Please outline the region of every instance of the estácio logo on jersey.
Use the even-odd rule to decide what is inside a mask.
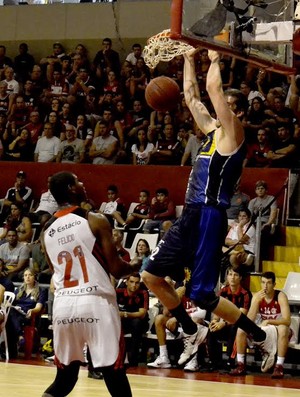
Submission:
[[[62,226],[60,226],[57,228],[57,232],[59,232],[59,233],[64,231],[81,224],[81,221],[80,220],[76,220],[76,221],[66,224]]]

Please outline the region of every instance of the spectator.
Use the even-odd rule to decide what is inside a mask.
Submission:
[[[80,163],[84,162],[85,155],[85,151],[84,142],[82,139],[76,137],[76,130],[74,126],[70,124],[67,124],[65,129],[66,131],[66,139],[60,143],[60,146],[56,160],[56,162],[67,163]]]
[[[132,161],[133,165],[145,165],[149,164],[151,156],[154,150],[154,146],[152,143],[148,142],[147,133],[145,129],[139,129],[137,133],[137,143],[133,144],[131,149],[133,157],[132,156]]]
[[[43,136],[38,141],[34,153],[34,162],[55,162],[57,155],[59,151],[60,143],[60,139],[53,135],[53,128],[51,123],[45,123],[44,126]]]
[[[3,231],[0,237],[0,244],[6,243],[6,238],[9,230],[13,229],[17,230],[18,236],[18,241],[23,242],[30,242],[32,235],[32,227],[31,222],[28,216],[23,213],[23,207],[21,203],[12,203],[10,207],[10,213],[5,220],[4,224]]]
[[[7,83],[7,92],[11,95],[13,96],[19,94],[20,90],[19,84],[17,80],[14,79],[14,71],[12,67],[7,66],[4,70],[4,75],[5,79],[3,81]]]
[[[149,202],[150,194],[148,190],[141,190],[139,196],[139,204],[135,206],[135,207],[132,213],[128,214],[128,215],[125,222],[125,227],[127,230],[131,228],[137,228],[140,226],[143,219],[147,219],[150,210],[150,206]]]
[[[243,119],[243,125],[245,129],[246,135],[246,139],[249,144],[255,142],[255,136],[259,129],[264,128],[268,124],[267,120],[267,116],[265,112],[265,107],[263,99],[260,96],[254,97],[249,108],[247,113]]]
[[[117,251],[118,254],[124,261],[129,262],[130,262],[130,255],[128,251],[123,247],[122,242],[124,237],[124,233],[122,230],[118,229],[113,229],[112,232],[113,241],[114,241]]]
[[[18,235],[16,229],[10,229],[7,233],[6,240],[8,241],[0,246],[0,261],[3,261],[4,270],[2,273],[3,276],[8,277],[13,280],[16,279],[18,282],[22,276],[24,268],[29,265],[30,251],[28,246],[18,241]]]
[[[56,41],[53,45],[53,53],[48,56],[40,60],[40,65],[49,65],[56,63],[60,63],[61,58],[65,55],[64,47],[63,47],[61,43],[57,42]]]
[[[223,320],[217,315],[213,314],[209,327],[209,331],[207,339],[208,355],[209,357],[208,370],[211,371],[222,368],[222,341],[226,341],[227,348],[226,352],[227,360],[225,367],[230,370],[234,365],[234,358],[231,358],[233,351],[237,331],[238,327],[234,324],[230,324]],[[243,288],[241,284],[243,272],[237,268],[230,266],[227,270],[226,285],[222,287],[218,294],[220,296],[232,302],[240,309],[242,313],[247,314],[250,307],[252,295],[250,291]]]
[[[28,268],[24,270],[23,282],[19,288],[15,291],[16,298],[9,315],[6,326],[7,327],[8,343],[10,358],[17,358],[17,348],[24,344],[24,326],[27,324],[31,324],[33,317],[41,313],[41,312],[46,303],[47,297],[47,291],[38,286],[35,273],[32,269]]]
[[[132,47],[132,52],[127,55],[126,60],[128,63],[129,61],[131,65],[134,66],[136,65],[137,61],[142,55],[142,46],[138,43],[134,43]]]
[[[165,233],[169,229],[176,217],[175,211],[175,207],[174,203],[170,199],[168,190],[165,188],[160,188],[156,190],[156,196],[152,200],[149,215],[148,213],[148,218],[143,228],[144,233],[153,233],[154,229],[159,229],[161,235]]]
[[[11,110],[9,117],[9,121],[11,122],[12,126],[13,129],[17,130],[23,127],[29,122],[30,112],[30,108],[25,106],[27,105],[26,104],[23,96],[19,95],[17,95],[13,104]]]
[[[107,189],[107,194],[108,202],[106,202],[104,208],[102,208],[99,212],[105,215],[109,221],[112,227],[114,226],[114,220],[115,220],[122,225],[123,225],[123,220],[125,217],[125,207],[122,201],[118,196],[118,190],[117,186],[113,185],[109,185]]]
[[[108,71],[107,75],[105,76],[103,88],[99,98],[99,105],[101,106],[105,104],[105,97],[108,93],[112,95],[112,103],[116,105],[117,101],[122,100],[122,91],[121,86],[117,78],[117,76],[115,72],[111,70],[112,71]]]
[[[102,42],[102,49],[97,52],[95,57],[93,61],[93,68],[95,72],[98,79],[103,80],[104,76],[110,71],[114,71],[118,77],[121,68],[120,63],[119,55],[116,51],[112,49],[112,40],[109,38],[104,38]]]
[[[280,168],[291,168],[295,167],[297,158],[297,144],[296,140],[292,137],[291,128],[288,124],[283,123],[278,123],[277,128],[277,137],[273,143],[272,148],[267,154],[267,158],[270,162],[271,167]]]
[[[258,91],[252,88],[250,83],[249,83],[246,81],[242,81],[240,84],[240,90],[247,100],[249,104],[249,107],[254,99],[254,98],[259,97],[263,100],[261,101],[265,101],[265,99],[263,95]]]
[[[86,67],[80,67],[79,72],[75,78],[75,81],[73,85],[70,90],[70,94],[68,98],[68,102],[73,105],[76,110],[77,114],[80,112],[81,108],[85,105],[85,101],[87,96],[91,90],[95,90],[95,84],[92,79],[90,73]]]
[[[20,131],[16,138],[9,144],[8,149],[6,153],[6,160],[11,161],[22,161],[24,162],[33,161],[34,145],[32,144],[30,132],[25,128],[23,127]]]
[[[271,146],[269,142],[269,131],[265,128],[260,128],[257,133],[257,139],[256,143],[249,144],[247,148],[247,154],[243,164],[244,167],[248,167],[263,168],[269,167],[271,161],[267,158],[270,150],[271,150]]]
[[[267,194],[268,190],[267,189],[268,187],[266,182],[262,180],[257,181],[255,186],[255,190],[257,197],[250,200],[248,207],[252,215],[258,217],[260,212],[261,226],[261,241],[260,245],[261,249],[261,255],[263,259],[266,259],[268,255],[268,247],[270,244],[270,236],[272,224],[276,223],[277,211],[277,205],[276,201],[273,196]],[[257,224],[257,218],[256,221]]]
[[[228,224],[230,225],[236,220],[237,220],[240,210],[247,208],[250,200],[250,197],[246,194],[240,191],[240,182],[239,180],[235,186],[233,195],[230,202],[230,208],[228,208],[226,212],[227,212]]]
[[[181,166],[183,166],[187,164],[188,160],[190,161],[188,165],[194,165],[195,160],[201,146],[205,144],[206,141],[205,136],[202,131],[198,128],[197,127],[195,134],[196,135],[190,135],[184,150],[184,153],[181,159]]]
[[[136,257],[142,260],[142,265],[139,271],[140,274],[146,267],[148,263],[151,252],[149,244],[147,240],[145,239],[139,239],[137,242],[135,252],[135,257]]]
[[[114,164],[116,161],[118,149],[118,139],[111,135],[106,122],[104,121],[100,121],[96,124],[95,133],[95,137],[89,150],[89,156],[93,164]]]
[[[14,66],[16,74],[16,78],[19,82],[24,83],[29,77],[29,75],[35,63],[34,58],[29,52],[28,54],[28,47],[27,43],[21,43],[19,46],[19,55],[16,56],[14,60]]]
[[[4,45],[0,45],[0,79],[4,78],[3,77],[3,72],[5,68],[5,67],[10,66],[14,65],[13,64],[12,60],[8,57],[6,55],[6,48]]]
[[[131,347],[128,353],[129,365],[134,367],[139,365],[139,351],[143,333],[148,330],[148,319],[149,297],[148,291],[140,288],[141,277],[139,273],[133,273],[126,279],[126,288],[117,288],[116,292],[120,315],[124,334],[131,333]]]
[[[32,189],[26,185],[26,173],[23,171],[19,171],[16,176],[16,180],[13,187],[9,188],[4,199],[2,213],[2,215],[7,215],[10,209],[11,203],[20,203],[25,211],[29,211],[32,199]]]
[[[255,320],[264,329],[267,327],[276,327],[278,335],[277,344],[277,359],[272,376],[275,379],[281,379],[284,375],[284,371],[283,367],[286,353],[287,352],[289,335],[289,328],[291,321],[289,304],[286,294],[282,291],[275,289],[276,281],[275,274],[272,272],[264,272],[261,277],[261,290],[256,293],[253,297],[248,315],[249,319]],[[247,336],[240,328],[237,333],[237,368],[231,371],[230,375],[237,376],[246,375],[245,360],[245,356],[247,344]],[[266,373],[266,364],[270,359],[268,355],[262,357],[261,371]],[[272,368],[272,362],[267,366]]]
[[[60,120],[57,111],[50,111],[50,113],[46,116],[45,121],[45,123],[47,123],[51,124],[53,133],[54,136],[58,138],[62,141],[65,140],[66,134],[65,130],[65,126]]]
[[[164,126],[163,134],[163,138],[158,140],[153,151],[151,155],[151,164],[164,165],[174,165],[179,164],[182,154],[182,148],[180,143],[176,138],[173,125],[169,123]]]
[[[11,280],[4,275],[4,266],[3,261],[0,260],[0,308],[4,297],[4,292],[7,291],[14,292],[15,288],[14,285]],[[2,310],[0,309],[0,326],[4,319],[4,314]],[[1,333],[1,326],[0,328],[0,335]]]
[[[13,97],[9,95],[8,90],[8,86],[6,82],[4,81],[0,81],[0,111],[6,115],[7,115],[10,113],[13,103]],[[0,48],[1,50],[1,46]]]
[[[58,209],[58,205],[52,194],[49,188],[50,184],[51,174],[47,179],[47,191],[46,191],[41,194],[39,202],[37,206],[29,215],[30,219],[31,217],[32,222],[36,222],[41,224],[42,226]]]
[[[137,99],[143,100],[145,97],[145,90],[147,85],[150,81],[150,72],[148,66],[146,65],[143,57],[139,57],[137,60],[136,64],[134,65],[132,73],[132,77],[130,81],[130,89],[131,97]]]
[[[234,246],[234,249],[230,252],[230,256],[239,254],[242,263],[250,267],[253,263],[255,251],[256,237],[256,233],[255,228],[252,224],[250,227],[251,213],[248,208],[240,209],[237,221],[232,224],[230,229],[225,239],[225,245],[230,248]]]
[[[32,111],[30,114],[29,119],[29,123],[24,126],[30,133],[31,138],[31,142],[35,145],[42,134],[43,130],[43,124],[40,120],[40,115],[38,111]]]

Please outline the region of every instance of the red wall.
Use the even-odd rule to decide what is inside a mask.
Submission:
[[[13,186],[17,171],[24,170],[27,174],[27,185],[33,189],[35,199],[38,201],[41,191],[46,190],[47,176],[59,171],[66,170],[73,172],[83,181],[89,197],[99,206],[102,201],[106,201],[106,189],[109,184],[114,184],[118,186],[119,190],[119,195],[124,201],[127,206],[133,201],[138,201],[138,194],[141,189],[149,189],[152,197],[158,187],[165,187],[169,190],[170,196],[174,201],[176,205],[183,204],[186,186],[190,169],[190,167],[171,166],[142,166],[120,165],[107,166],[84,164],[78,165],[54,163],[32,163],[10,162],[0,162],[0,172],[1,176],[0,191],[0,197],[4,197],[7,189]],[[256,169],[246,168],[243,172],[241,183],[241,189],[251,197],[255,196],[254,187],[256,180],[263,179],[269,184],[269,194],[276,194],[283,184],[288,174],[288,170],[284,169]],[[278,202],[282,203],[283,199],[283,194]]]

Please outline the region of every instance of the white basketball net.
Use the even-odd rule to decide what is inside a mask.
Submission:
[[[178,55],[181,55],[194,48],[190,45],[178,40],[174,40],[169,37],[170,31],[169,29],[165,30],[158,34],[149,38],[147,44],[144,48],[144,59],[147,66],[151,68],[155,68],[160,61],[168,62]]]

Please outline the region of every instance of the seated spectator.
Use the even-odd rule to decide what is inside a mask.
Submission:
[[[251,83],[250,83],[246,81],[242,81],[239,88],[240,90],[247,100],[250,106],[254,98],[260,97],[264,103],[265,99],[264,96],[258,91],[253,87],[251,87]]]
[[[9,188],[6,193],[3,203],[2,214],[2,222],[7,217],[10,210],[11,204],[16,203],[20,203],[23,207],[23,211],[29,211],[32,200],[32,189],[26,185],[26,173],[23,171],[19,171],[16,176],[16,180],[13,187]]]
[[[34,153],[34,162],[44,162],[46,163],[55,162],[59,151],[60,145],[60,139],[53,134],[53,127],[51,123],[45,123],[44,126],[43,136],[38,140]]]
[[[277,135],[275,139],[271,149],[267,154],[267,158],[270,162],[270,167],[281,168],[292,168],[296,166],[296,161],[298,161],[297,144],[296,140],[292,137],[291,127],[287,124],[277,123]]]
[[[181,143],[181,147],[183,151],[185,149],[190,137],[193,135],[193,129],[191,125],[187,123],[183,124],[182,124],[178,126],[177,140]]]
[[[142,46],[138,43],[136,43],[132,45],[132,52],[127,55],[126,60],[127,62],[131,63],[132,66],[135,66],[138,60],[142,55]]]
[[[7,327],[9,354],[11,358],[16,358],[17,356],[18,347],[24,344],[24,325],[30,325],[34,316],[40,314],[46,303],[47,297],[47,291],[38,286],[35,273],[31,268],[26,268],[23,277],[23,282],[19,288],[15,291],[16,298],[8,316],[6,327]]]
[[[131,97],[137,99],[143,100],[145,97],[145,91],[146,87],[150,80],[150,72],[148,66],[146,65],[143,57],[139,57],[136,63],[133,68],[132,72],[132,76],[130,82],[130,89]]]
[[[5,159],[8,161],[25,161],[23,162],[33,161],[34,146],[31,139],[31,134],[27,129],[23,127],[20,131],[17,136],[8,146],[8,150],[5,154]]]
[[[61,141],[65,140],[66,134],[65,130],[65,126],[61,121],[60,119],[57,111],[51,111],[46,115],[45,119],[45,123],[47,123],[51,124],[54,136],[59,138]]]
[[[11,122],[12,126],[13,129],[18,130],[25,126],[29,121],[31,108],[27,107],[26,105],[24,97],[20,95],[17,95],[13,104],[11,108],[11,111],[9,115],[9,121]]]
[[[137,143],[133,144],[131,149],[132,153],[132,161],[133,165],[145,165],[149,164],[151,156],[154,150],[154,145],[148,141],[147,137],[147,133],[145,129],[139,129],[137,132]]]
[[[47,191],[46,191],[41,194],[39,202],[37,206],[33,211],[29,213],[29,216],[32,221],[32,222],[39,223],[42,225],[58,210],[58,205],[51,192],[50,191],[49,187],[51,176],[50,174],[47,179]]]
[[[130,230],[130,228],[138,228],[141,224],[142,219],[147,219],[150,209],[149,198],[150,200],[150,194],[148,190],[141,190],[139,196],[139,200],[140,204],[139,204],[134,208],[133,212],[129,214],[123,224],[125,223],[125,228]]]
[[[148,320],[149,298],[148,291],[140,288],[141,278],[140,273],[133,273],[126,279],[126,288],[117,288],[116,291],[118,305],[124,334],[131,333],[131,347],[127,346],[128,353],[129,365],[134,367],[139,365],[139,351],[143,335],[148,329]]]
[[[56,160],[56,162],[67,163],[80,163],[84,162],[85,156],[85,152],[84,141],[81,139],[76,137],[76,130],[74,126],[68,123],[65,128],[66,134],[66,139],[60,143],[60,146]]]
[[[3,261],[0,260],[0,308],[3,301],[4,296],[4,292],[7,291],[14,292],[15,288],[14,285],[11,280],[4,275],[4,265]],[[3,319],[4,321],[4,317],[3,316],[1,320],[1,308],[0,311],[0,326]],[[0,328],[0,335],[1,333],[1,326]]]
[[[51,103],[51,99],[55,98],[62,102],[65,102],[69,93],[69,84],[66,78],[62,73],[62,69],[61,64],[54,65],[56,66],[47,67],[47,73],[48,87],[44,91],[43,96],[44,94],[44,103],[47,104]]]
[[[237,326],[234,324],[230,324],[221,319],[218,315],[212,314],[212,318],[209,326],[209,330],[207,338],[208,356],[209,356],[208,371],[212,371],[224,368],[222,361],[222,342],[226,340],[227,349],[226,351],[227,361],[224,367],[229,370],[234,367],[235,360],[231,356],[233,352],[237,330]],[[239,308],[242,313],[247,314],[250,307],[252,295],[250,291],[243,288],[241,284],[243,274],[240,269],[230,266],[227,270],[226,281],[226,285],[222,287],[218,294],[220,296],[234,303]]]
[[[179,103],[179,109],[176,114],[175,120],[175,124],[178,125],[187,123],[193,125],[194,123],[194,119],[187,105],[183,94],[181,97],[180,105]]]
[[[240,191],[240,184],[239,180],[235,186],[234,192],[230,202],[230,206],[227,210],[228,225],[231,225],[234,221],[238,219],[239,212],[243,209],[248,207],[248,204],[250,200],[250,197],[246,194]]]
[[[85,114],[79,114],[77,117],[75,127],[76,125],[76,137],[82,140],[83,140],[84,144],[85,152],[85,159],[89,158],[88,157],[88,152],[93,140],[94,134],[90,123],[87,118]]]
[[[267,251],[270,243],[270,235],[272,224],[276,223],[277,211],[277,204],[275,199],[274,201],[274,196],[268,195],[268,187],[266,182],[262,180],[257,181],[255,186],[255,190],[257,197],[250,200],[248,208],[253,216],[258,217],[260,212],[261,226],[261,241],[260,245],[262,258],[265,259],[268,253]],[[257,217],[255,223],[257,225]]]
[[[170,228],[176,217],[176,211],[175,206],[172,200],[170,200],[168,190],[165,188],[160,188],[156,190],[156,196],[152,199],[151,204],[150,211],[148,215],[148,218],[143,228],[144,233],[153,233],[154,229],[159,229],[161,236]]]
[[[142,260],[142,264],[140,269],[139,271],[140,275],[142,272],[146,267],[149,261],[151,252],[149,244],[147,240],[145,239],[139,239],[136,246],[135,253],[135,258],[139,258]]]
[[[120,61],[118,52],[112,49],[112,40],[109,38],[104,38],[102,42],[102,49],[97,52],[93,61],[93,69],[97,77],[100,81],[103,80],[104,76],[111,70],[118,74],[119,74],[120,70]]]
[[[4,79],[3,81],[7,83],[7,92],[12,96],[18,95],[20,91],[20,87],[18,81],[14,79],[14,69],[11,67],[8,66],[4,68]]]
[[[158,140],[153,151],[151,155],[151,164],[166,165],[174,165],[179,164],[182,154],[182,148],[180,143],[177,139],[175,135],[174,128],[172,124],[166,124],[163,131],[163,138]]]
[[[183,155],[181,159],[181,166],[188,165],[194,165],[195,160],[199,150],[201,146],[205,143],[206,139],[206,137],[204,133],[198,128],[197,127],[195,134],[196,135],[190,135],[190,136],[185,147]],[[188,162],[189,159],[189,164]]]
[[[38,111],[32,111],[30,114],[29,119],[29,123],[24,126],[30,133],[31,139],[32,144],[36,145],[37,142],[43,131],[43,124],[40,119],[40,115]]]
[[[133,109],[130,113],[130,114],[132,121],[127,133],[127,149],[130,155],[131,148],[134,143],[136,143],[137,135],[137,131],[140,129],[148,129],[149,122],[148,119],[149,119],[145,108],[140,100],[134,100],[133,105]]]
[[[4,81],[0,81],[0,111],[6,115],[10,114],[11,109],[14,101],[14,97],[9,95],[8,90],[8,86],[6,82]]]
[[[105,215],[109,221],[112,227],[114,226],[114,220],[115,220],[122,225],[123,219],[125,218],[125,214],[126,212],[125,207],[122,201],[118,196],[118,190],[117,186],[113,185],[109,185],[107,189],[107,194],[108,202],[106,202],[104,208],[100,211],[99,209],[99,212]]]
[[[128,251],[123,247],[122,242],[124,237],[124,233],[122,230],[118,229],[113,229],[112,232],[113,241],[114,241],[118,254],[124,261],[129,262],[130,262],[130,255]]]
[[[50,284],[52,276],[52,272],[49,266],[45,255],[44,250],[40,242],[40,240],[36,240],[31,246],[32,266],[32,267],[37,274],[38,279],[39,283],[41,283]]]
[[[289,108],[285,106],[285,99],[283,95],[278,95],[278,94],[274,96],[273,100],[273,104],[269,104],[269,108],[264,112],[268,115],[269,123],[277,127],[279,123],[282,124],[292,125],[295,121],[295,117],[293,111]]]
[[[16,279],[18,282],[22,277],[23,271],[29,264],[30,250],[28,246],[18,241],[18,235],[16,229],[12,229],[7,232],[7,237],[6,235],[7,242],[0,246],[0,261],[2,261],[4,268],[2,275],[12,280]]]
[[[245,130],[246,136],[246,141],[249,143],[254,143],[256,135],[259,129],[264,128],[267,124],[267,116],[265,113],[265,107],[263,99],[259,96],[253,98],[250,105],[249,109],[247,113],[243,119],[243,125]]]
[[[34,88],[34,85],[32,80],[27,79],[24,84],[22,92],[22,95],[24,99],[26,108],[29,109],[29,112],[36,110],[39,104],[39,96],[37,92]]]
[[[230,256],[236,253],[244,253],[245,261],[248,266],[252,265],[255,252],[256,234],[255,227],[252,225],[249,227],[251,219],[251,213],[248,208],[240,209],[237,221],[232,224],[230,229],[225,239],[225,245],[230,248],[234,246],[234,249],[230,252]]]
[[[93,164],[114,164],[116,161],[119,144],[118,146],[118,139],[111,135],[107,123],[104,121],[100,121],[96,124],[95,133],[95,137],[89,150],[89,156]]]
[[[31,241],[33,231],[32,230],[32,226],[31,221],[27,214],[24,214],[23,208],[20,203],[12,203],[11,206],[11,213],[6,219],[4,223],[3,232],[1,236],[0,244],[6,243],[6,238],[8,231],[12,229],[16,229],[18,234],[18,241],[21,242],[30,243]]]
[[[13,64],[13,61],[7,56],[6,55],[6,48],[4,45],[0,45],[0,78],[4,78],[3,77],[2,75],[5,68],[5,67],[14,65]]]
[[[105,95],[109,93],[112,95],[112,104],[116,104],[118,100],[122,100],[123,96],[122,95],[122,90],[121,85],[118,80],[117,77],[116,73],[112,70],[110,70],[105,77],[105,80],[102,93],[100,94],[99,101],[99,106],[102,106],[105,99]]]
[[[276,327],[276,334],[278,334],[277,343],[277,359],[272,376],[273,379],[281,379],[284,375],[284,370],[283,366],[288,346],[289,334],[289,329],[291,321],[290,308],[286,294],[282,291],[275,289],[276,283],[276,278],[274,272],[264,272],[261,277],[261,290],[254,294],[248,314],[249,318],[254,321],[264,329],[267,327]],[[241,376],[246,375],[245,357],[247,345],[247,335],[240,329],[238,329],[236,341],[237,349],[237,367],[229,373],[233,376]],[[266,372],[273,367],[276,358],[267,354],[262,357],[261,371]]]
[[[68,102],[72,105],[74,105],[75,110],[77,114],[81,111],[82,107],[84,107],[86,98],[90,91],[96,89],[94,81],[92,79],[91,74],[86,67],[80,67],[78,73],[75,78],[75,81],[70,90],[70,94],[68,97]]]
[[[271,146],[269,142],[269,135],[270,131],[265,128],[260,128],[257,133],[257,141],[254,143],[248,144],[247,149],[247,153],[246,158],[244,161],[243,166],[246,167],[265,168],[270,166],[270,161],[268,158],[268,154],[271,149]]]

